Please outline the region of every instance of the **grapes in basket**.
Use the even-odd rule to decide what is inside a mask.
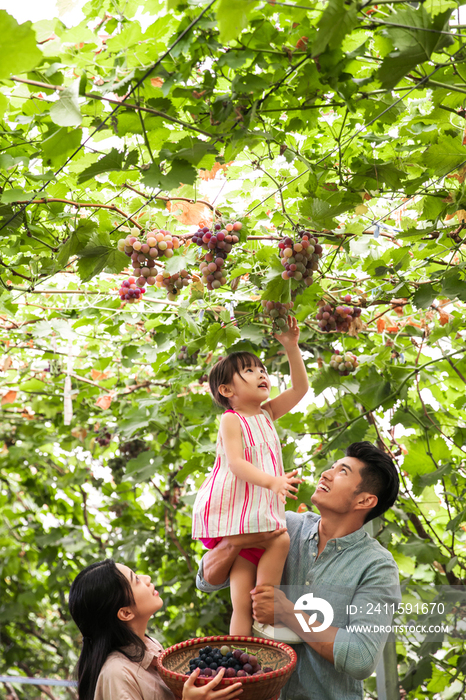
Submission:
[[[252,654],[248,654],[246,649],[232,648],[226,645],[218,648],[216,647],[206,646],[199,651],[199,655],[189,661],[189,673],[192,673],[196,668],[200,668],[200,676],[212,677],[216,675],[223,666],[225,669],[224,678],[244,677],[255,675],[260,675],[272,671],[270,667],[262,668],[257,657]]]

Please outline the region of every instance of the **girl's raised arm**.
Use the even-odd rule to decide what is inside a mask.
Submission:
[[[290,368],[292,388],[286,390],[276,397],[263,404],[262,408],[268,411],[271,415],[273,420],[276,420],[290,411],[307,393],[309,386],[307,373],[298,344],[299,338],[299,330],[296,318],[288,316],[288,328],[283,332],[274,336],[283,346],[286,352]]]

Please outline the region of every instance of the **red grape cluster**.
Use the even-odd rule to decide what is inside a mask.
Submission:
[[[163,287],[167,290],[167,296],[169,300],[174,301],[184,287],[188,286],[191,279],[191,276],[189,272],[183,269],[179,272],[172,274],[165,270],[157,275],[155,279],[156,286],[160,288]]]
[[[332,331],[347,332],[353,320],[357,318],[361,315],[361,308],[353,306],[341,305],[336,306],[322,300],[319,303],[319,310],[316,316],[320,330],[327,332]],[[351,301],[351,295],[348,294],[343,297],[343,301],[348,305]]]
[[[224,228],[219,222],[214,225],[213,230],[206,226],[199,228],[192,238],[192,242],[207,251],[203,257],[200,264],[200,268],[207,286],[208,290],[218,289],[226,283],[226,280],[224,267],[225,261],[234,244],[239,243],[239,237],[233,232],[239,232],[243,226],[240,222],[226,224]]]
[[[291,279],[298,281],[302,280],[305,286],[310,286],[313,281],[313,274],[318,268],[319,260],[322,256],[323,250],[322,246],[318,242],[318,238],[306,230],[302,230],[298,232],[299,239],[295,241],[289,237],[285,237],[279,241],[278,246],[282,264],[285,268],[282,274],[282,278],[286,280]]]
[[[108,432],[101,432],[96,438],[97,443],[102,447],[109,445],[112,439],[112,435]]]
[[[177,356],[177,359],[184,362],[188,364],[196,364],[198,359],[199,349],[190,355],[188,351],[187,346],[183,345],[180,350]]]
[[[134,275],[138,278],[136,283],[140,288],[145,287],[146,284],[151,285],[155,284],[155,279],[154,268],[156,264],[155,259],[163,257],[169,258],[173,256],[175,250],[180,247],[180,242],[178,238],[171,235],[168,231],[162,230],[155,230],[147,233],[145,242],[140,241],[134,235],[130,235],[125,239],[118,240],[118,249],[131,258],[134,271]]]
[[[215,676],[223,666],[225,669],[224,678],[244,677],[254,675],[258,675],[272,671],[274,669],[267,667],[262,669],[256,656],[255,655],[246,653],[243,649],[231,649],[229,646],[225,645],[219,648],[217,647],[206,646],[199,651],[199,655],[189,661],[189,673],[191,673],[197,668],[201,668],[200,676]]]
[[[293,306],[293,302],[289,302],[284,304],[277,302],[261,300],[262,312],[262,316],[271,318],[273,322],[274,330],[281,331],[286,328],[288,315],[290,310]]]
[[[338,371],[342,376],[346,376],[355,371],[358,366],[358,362],[357,358],[354,354],[347,352],[344,355],[340,354],[339,350],[335,350],[335,353],[331,356],[330,367]]]
[[[127,301],[130,303],[134,303],[140,301],[142,296],[146,290],[141,287],[136,280],[135,277],[131,277],[127,280],[123,281],[119,290],[120,299],[123,301]]]

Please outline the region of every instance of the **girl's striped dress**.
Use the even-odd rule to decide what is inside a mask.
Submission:
[[[193,519],[192,538],[199,539],[221,537],[230,535],[271,531],[285,527],[285,506],[272,491],[237,478],[230,470],[219,431],[215,466],[200,488],[193,507]],[[278,436],[268,412],[261,408],[262,413],[249,417],[245,417],[234,411],[241,422],[244,458],[260,470],[275,476],[280,476],[284,474],[280,444]]]

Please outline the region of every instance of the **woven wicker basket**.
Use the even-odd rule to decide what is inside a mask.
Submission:
[[[271,667],[273,671],[256,676],[224,679],[216,686],[216,690],[229,686],[241,681],[243,685],[241,700],[277,700],[281,689],[292,675],[296,665],[297,657],[295,652],[289,645],[259,638],[226,635],[191,639],[168,648],[157,659],[157,666],[159,673],[166,684],[170,688],[177,699],[182,698],[183,686],[189,676],[189,660],[197,656],[200,649],[207,645],[213,647],[220,647],[225,644],[241,648],[246,647],[249,652],[259,655],[263,667]],[[196,686],[204,686],[213,679],[201,677],[196,681]]]

